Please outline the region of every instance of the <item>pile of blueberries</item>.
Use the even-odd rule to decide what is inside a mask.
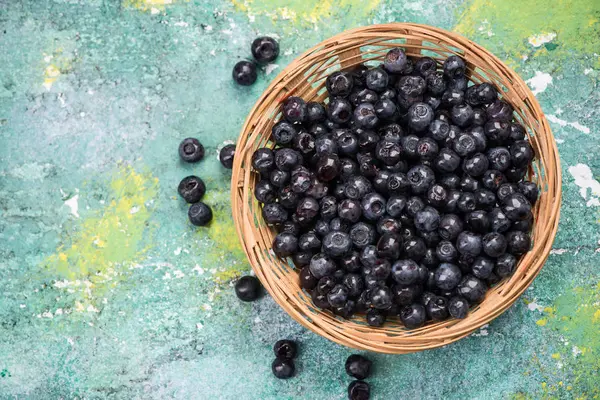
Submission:
[[[522,125],[514,120],[512,106],[501,100],[494,85],[489,83],[471,84],[465,75],[466,64],[459,56],[450,56],[440,65],[430,57],[410,58],[399,47],[387,52],[383,64],[372,68],[362,65],[351,70],[334,72],[326,78],[328,104],[308,102],[298,97],[288,97],[282,104],[282,119],[272,127],[271,138],[276,148],[259,148],[252,156],[252,167],[261,176],[254,189],[255,198],[261,203],[263,220],[278,231],[271,248],[281,258],[291,257],[299,272],[300,286],[311,294],[314,304],[346,319],[361,311],[371,326],[382,326],[388,317],[397,316],[408,329],[420,328],[429,320],[440,321],[450,317],[465,318],[471,306],[482,301],[488,288],[513,273],[520,257],[530,249],[530,232],[533,221],[532,206],[539,196],[536,184],[524,179],[535,155]]]

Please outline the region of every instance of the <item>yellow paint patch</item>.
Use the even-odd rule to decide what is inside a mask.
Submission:
[[[559,353],[555,353],[550,356],[554,359],[560,359],[561,357]]]
[[[592,321],[593,323],[597,323],[600,322],[600,309],[599,309],[594,313]]]
[[[148,11],[154,14],[165,10],[166,6],[174,3],[174,0],[123,0],[122,6],[126,8],[132,8],[143,11]]]
[[[69,232],[65,234],[64,243],[57,249],[57,253],[48,257],[43,264],[46,271],[57,282],[54,286],[58,288],[64,288],[79,294],[80,307],[76,305],[76,310],[94,310],[101,306],[101,300],[106,292],[127,276],[131,267],[143,256],[147,249],[143,247],[143,239],[148,234],[147,223],[150,216],[148,202],[156,197],[159,181],[148,173],[144,174],[136,172],[130,167],[124,167],[117,172],[110,184],[108,196],[109,205],[83,220],[75,233]],[[134,207],[138,210],[133,214],[129,211]]]
[[[537,320],[536,323],[538,326],[545,326],[548,322],[549,321],[545,318],[544,318]]]
[[[61,74],[60,70],[54,65],[52,64],[46,67],[44,71],[44,81],[43,86],[48,90],[50,90],[53,84]]]

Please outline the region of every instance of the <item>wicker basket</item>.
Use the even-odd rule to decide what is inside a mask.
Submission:
[[[486,49],[459,35],[429,26],[414,24],[396,23],[370,26],[347,31],[322,42],[301,55],[278,75],[257,102],[247,118],[238,141],[232,177],[232,209],[237,232],[254,271],[266,289],[279,305],[297,321],[317,334],[348,347],[384,353],[408,353],[439,347],[461,339],[498,316],[513,304],[535,278],[548,256],[557,230],[561,200],[561,178],[557,147],[547,121],[536,99],[520,77]],[[466,60],[468,78],[474,82],[488,81],[495,84],[503,98],[514,107],[516,117],[526,128],[537,157],[529,175],[540,186],[541,196],[534,209],[533,248],[521,260],[513,276],[490,289],[484,301],[471,310],[467,318],[430,324],[415,330],[405,329],[397,319],[388,319],[384,327],[374,328],[367,325],[362,314],[348,321],[313,306],[310,296],[299,287],[298,271],[286,262],[277,258],[270,250],[275,233],[262,222],[260,206],[252,195],[257,176],[251,169],[251,157],[256,148],[272,145],[269,141],[271,127],[279,119],[281,102],[289,95],[299,96],[307,100],[324,101],[327,95],[324,86],[326,76],[336,70],[349,68],[364,62],[381,60],[391,47],[403,47],[408,55],[427,55],[441,60],[454,53]]]

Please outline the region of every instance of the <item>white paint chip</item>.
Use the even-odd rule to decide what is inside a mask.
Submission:
[[[179,256],[182,250],[182,249],[183,248],[179,247],[175,250],[174,251],[174,255]]]
[[[535,301],[532,302],[527,305],[527,306],[530,311],[537,311],[541,312],[543,311],[543,307],[535,302]]]
[[[530,86],[532,90],[534,95],[536,95],[545,91],[550,84],[551,86],[553,79],[551,75],[547,73],[539,71],[536,71],[534,76],[525,82]]]
[[[78,213],[78,201],[79,195],[75,195],[69,199],[64,202],[64,204],[70,208],[71,214],[78,218],[81,216]]]
[[[265,74],[267,75],[271,74],[274,70],[278,68],[280,66],[277,64],[268,64],[265,69]]]
[[[554,254],[561,255],[568,252],[568,250],[566,249],[551,249],[550,254]]]
[[[589,128],[580,124],[579,122],[569,122],[565,120],[561,119],[554,115],[550,115],[552,114],[546,116],[548,120],[549,121],[563,127],[569,126],[578,130],[583,133],[588,134],[591,132]]]
[[[533,35],[528,38],[528,42],[534,47],[539,47],[546,43],[548,43],[552,41],[557,36],[555,32],[551,32],[549,33],[545,33],[541,34]]]
[[[581,163],[568,168],[569,173],[574,177],[576,185],[580,187],[579,194],[587,201],[586,205],[589,207],[594,206],[600,206],[600,182],[594,179],[593,174],[589,166]]]
[[[152,7],[151,10],[151,14],[155,15],[160,13],[160,10],[158,8]]]

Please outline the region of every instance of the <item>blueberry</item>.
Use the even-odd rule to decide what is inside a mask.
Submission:
[[[332,307],[341,307],[345,304],[348,299],[348,289],[342,284],[336,284],[327,294],[327,299],[329,303]]]
[[[299,201],[296,210],[296,214],[300,219],[302,221],[311,221],[315,219],[319,212],[319,204],[317,200],[311,197],[305,197]]]
[[[391,123],[384,126],[379,130],[379,134],[381,139],[390,141],[398,143],[401,143],[401,139],[406,135],[403,129],[399,124],[395,123]]]
[[[309,130],[309,133],[315,137],[318,137],[324,134],[328,133],[328,128],[324,125],[324,121],[320,123],[316,123],[312,124]]]
[[[349,121],[352,117],[352,107],[349,101],[343,98],[335,97],[330,103],[328,109],[328,116],[331,121],[337,124],[343,124]]]
[[[453,149],[459,156],[463,157],[467,156],[476,152],[477,148],[476,142],[474,137],[470,134],[466,133],[461,133],[454,139],[453,144]]]
[[[290,233],[296,236],[300,235],[301,227],[297,223],[291,220],[288,220],[276,226],[278,233],[285,232]]]
[[[270,204],[265,204],[262,210],[262,214],[263,218],[267,223],[267,224],[274,225],[280,224],[284,222],[288,219],[288,213],[284,207],[277,203],[268,203]]]
[[[476,95],[481,105],[482,104],[490,104],[497,100],[498,93],[495,87],[491,83],[485,82],[476,86]]]
[[[485,188],[490,190],[496,192],[497,190],[502,184],[507,182],[506,176],[500,171],[491,169],[486,171],[483,175],[481,179],[482,184]]]
[[[334,231],[349,232],[350,226],[350,225],[347,221],[340,218],[334,218],[330,221],[329,225],[329,229],[330,231]]]
[[[325,107],[321,103],[315,102],[308,102],[306,105],[306,119],[309,123],[314,124],[324,121],[327,117],[327,113]]]
[[[298,242],[298,248],[302,251],[318,251],[321,247],[321,241],[318,236],[315,232],[309,231],[299,237]]]
[[[416,196],[412,196],[407,200],[406,209],[406,214],[410,217],[414,218],[416,215],[418,211],[422,210],[425,206],[425,204],[421,198]]]
[[[181,197],[188,203],[195,203],[201,200],[204,195],[206,190],[205,185],[201,178],[194,176],[188,176],[183,179],[178,186],[178,192]]]
[[[434,165],[435,169],[441,172],[445,173],[449,173],[454,171],[460,166],[461,160],[460,156],[452,150],[447,148],[442,148],[434,161]]]
[[[400,235],[392,233],[384,233],[379,239],[377,243],[377,255],[380,257],[392,260],[396,260],[399,256],[401,252],[402,244],[402,239]]]
[[[244,276],[237,280],[234,287],[236,295],[239,299],[245,302],[250,302],[256,300],[260,295],[262,291],[262,287],[259,280],[253,276]]]
[[[429,302],[426,309],[429,316],[432,320],[437,321],[441,321],[447,319],[448,315],[448,310],[447,306],[448,306],[446,298],[441,296],[435,296]]]
[[[449,190],[458,189],[460,186],[460,182],[461,180],[459,176],[455,174],[443,174],[438,181],[440,185],[444,187]]]
[[[444,107],[451,108],[458,105],[463,104],[464,100],[464,93],[462,90],[452,89],[448,88],[442,95],[442,104]]]
[[[439,261],[444,262],[452,262],[458,257],[458,253],[455,247],[452,242],[447,240],[443,240],[437,245],[436,250],[436,255]]]
[[[519,182],[517,186],[519,192],[523,194],[525,197],[532,205],[535,204],[539,196],[539,190],[537,184],[533,182],[529,181],[525,181],[523,182]]]
[[[521,181],[525,176],[527,173],[527,167],[517,167],[513,166],[508,169],[504,171],[506,179],[510,182],[516,183]]]
[[[359,148],[358,138],[352,133],[348,131],[340,135],[337,139],[337,145],[339,153],[346,155],[352,155],[356,154]]]
[[[368,154],[359,158],[359,170],[362,175],[368,178],[372,178],[376,175],[379,168],[378,162],[372,155]]]
[[[379,286],[372,289],[370,299],[371,305],[376,309],[383,310],[387,310],[392,306],[393,302],[393,296],[391,290],[386,286]]]
[[[437,63],[433,58],[429,57],[421,57],[415,62],[414,67],[414,72],[423,77],[425,77],[430,74],[436,72],[437,67]]]
[[[520,193],[516,193],[511,195],[504,200],[502,209],[505,215],[512,221],[516,221],[523,220],[527,219],[531,212],[531,205],[525,196]]]
[[[404,76],[399,79],[396,85],[397,90],[398,94],[397,100],[399,105],[405,108],[409,108],[410,104],[413,104],[415,99],[421,99],[427,88],[427,83],[422,77],[409,75],[410,76]]]
[[[424,138],[420,138],[417,144],[417,155],[423,160],[434,160],[439,152],[439,147],[436,141],[431,138],[427,137],[422,137]]]
[[[448,137],[450,129],[449,123],[435,118],[429,126],[429,135],[434,139],[438,141],[444,141]]]
[[[409,305],[415,302],[422,293],[422,288],[419,284],[406,286],[404,285],[394,285],[392,289],[393,296],[395,304],[402,305]]]
[[[407,175],[401,172],[394,172],[388,177],[387,188],[387,192],[388,192],[394,195],[398,195],[409,192],[411,187],[411,184],[408,179]]]
[[[345,199],[340,202],[338,206],[338,215],[341,220],[347,221],[351,223],[356,223],[360,218],[362,214],[361,207],[361,203],[357,200],[349,199]]]
[[[296,236],[290,233],[283,232],[276,235],[273,242],[273,250],[275,254],[279,257],[284,258],[290,256],[297,251],[298,247],[298,240]]]
[[[516,270],[517,259],[511,254],[505,253],[497,258],[496,260],[494,272],[501,278],[507,277],[511,275]]]
[[[426,84],[428,92],[435,96],[440,96],[447,90],[446,80],[445,80],[442,72],[435,72],[426,76]]]
[[[514,122],[510,124],[510,133],[509,138],[513,141],[524,140],[526,136],[526,133],[524,128],[521,124]]]
[[[453,123],[460,127],[465,127],[471,124],[474,118],[474,114],[473,110],[470,105],[466,104],[459,104],[461,105],[456,105],[452,107],[451,112],[451,118]]]
[[[466,66],[464,61],[459,57],[455,55],[452,55],[446,59],[443,64],[443,68],[445,76],[449,78],[457,78],[462,77],[465,73]]]
[[[358,137],[359,143],[359,149],[366,151],[370,151],[375,149],[376,145],[380,139],[379,136],[372,131],[365,131],[360,133]]]
[[[439,184],[434,184],[428,189],[427,194],[427,202],[431,205],[438,208],[442,208],[446,203],[448,195],[448,190],[443,186]]]
[[[474,137],[476,150],[478,152],[485,152],[488,146],[488,141],[485,135],[484,130],[481,126],[473,126],[465,132]]]
[[[368,325],[374,327],[380,327],[384,325],[386,320],[386,314],[383,312],[376,309],[370,309],[366,314],[366,320]]]
[[[501,143],[506,140],[509,136],[510,132],[509,130],[510,126],[508,122],[504,121],[491,120],[487,122],[484,126],[484,132],[486,137],[491,141],[496,144]]]
[[[496,204],[497,198],[495,194],[491,191],[486,189],[477,189],[474,193],[476,203],[478,209],[487,210],[491,210]]]
[[[474,194],[470,192],[461,193],[457,203],[458,210],[464,213],[468,213],[474,211],[477,206],[476,199]]]
[[[456,246],[459,253],[466,254],[472,256],[477,256],[481,253],[482,249],[482,241],[481,236],[477,235],[472,232],[464,231],[459,234],[457,238],[457,242]]]
[[[207,205],[202,202],[198,202],[191,205],[188,211],[188,216],[191,223],[196,226],[206,226],[212,220],[213,216],[211,208]]]
[[[295,358],[297,353],[297,345],[295,341],[285,339],[283,340],[278,340],[275,344],[273,349],[276,357],[291,359]]]
[[[329,233],[323,238],[322,245],[322,251],[327,255],[333,257],[340,257],[345,255],[351,250],[352,244],[350,237],[347,233],[338,231],[334,231]]]
[[[343,318],[347,319],[351,318],[353,314],[354,314],[356,309],[356,305],[355,301],[351,300],[349,300],[342,306],[338,307],[334,307],[332,311],[336,315],[340,316]]]
[[[501,100],[496,100],[488,106],[486,110],[487,114],[489,120],[510,122],[513,116],[513,108],[507,103]]]
[[[489,165],[489,160],[484,154],[480,153],[476,153],[470,156],[469,156],[463,160],[462,168],[465,173],[469,175],[475,177],[480,176],[488,169]]]
[[[275,163],[278,169],[284,171],[290,171],[297,166],[302,162],[302,158],[300,154],[296,151],[292,149],[288,148],[283,148],[275,151]]]
[[[426,311],[422,304],[413,304],[408,306],[403,307],[401,311],[399,316],[402,323],[409,329],[414,329],[422,327],[425,323],[426,319]]]
[[[484,109],[480,108],[473,108],[473,119],[472,124],[475,126],[483,126],[487,121],[487,115]]]
[[[374,91],[369,89],[363,88],[357,88],[350,94],[349,99],[352,105],[356,107],[362,103],[366,103],[375,104],[379,99],[378,94]]]
[[[343,269],[349,272],[357,272],[361,270],[362,266],[359,253],[353,250],[352,252],[341,258],[339,262]]]
[[[221,149],[219,153],[219,159],[223,167],[227,169],[232,169],[234,156],[235,154],[236,146],[232,144],[228,144],[221,148]]]
[[[490,164],[490,168],[495,170],[504,171],[511,166],[511,156],[509,150],[505,147],[496,147],[488,150],[487,155]]]
[[[310,264],[310,260],[312,257],[313,253],[309,252],[297,252],[292,255],[292,260],[296,268],[301,268]]]
[[[403,153],[406,159],[417,159],[418,157],[417,150],[417,146],[419,141],[419,137],[415,135],[409,135],[401,138],[401,144],[403,148]]]
[[[410,106],[408,113],[408,125],[413,129],[418,132],[423,131],[427,128],[432,121],[434,117],[434,113],[432,107],[425,103],[419,102]]]
[[[477,257],[474,261],[472,265],[472,272],[474,276],[480,279],[487,279],[492,273],[494,269],[494,262],[490,258],[484,257]]]
[[[437,230],[440,224],[440,216],[438,211],[434,208],[428,206],[421,210],[416,213],[414,222],[416,228],[420,231],[425,232],[429,232]]]
[[[316,175],[318,179],[324,182],[328,182],[336,178],[340,171],[340,162],[339,157],[335,154],[324,154],[319,157],[316,166]]]
[[[347,180],[352,176],[357,174],[359,170],[358,163],[352,159],[348,158],[340,158],[340,170],[339,177],[343,180]]]
[[[397,95],[397,93],[395,89],[389,87],[379,94],[379,98],[380,100],[384,100],[385,99],[394,101],[396,99]]]
[[[419,266],[414,260],[410,259],[403,259],[395,262],[392,266],[392,278],[398,283],[402,285],[411,285],[417,283],[419,279]]]
[[[405,53],[402,49],[398,48],[394,48],[389,50],[384,59],[384,69],[392,73],[402,73],[406,68],[408,63],[408,59]]]
[[[334,261],[329,257],[322,253],[318,253],[312,257],[309,266],[311,272],[316,279],[320,279],[325,276],[332,275],[335,271],[337,267]]]
[[[205,151],[203,146],[197,139],[193,138],[186,138],[180,143],[179,148],[179,154],[181,159],[186,162],[192,163],[200,161],[204,157]]]
[[[362,103],[357,106],[354,111],[354,120],[357,126],[367,129],[372,129],[378,124],[379,120],[375,112],[374,104],[368,103]]]
[[[426,307],[433,298],[435,298],[436,295],[433,293],[427,291],[423,293],[422,294],[419,299],[418,303]],[[433,275],[433,272],[432,272],[430,276]]]
[[[326,82],[326,86],[327,90],[332,97],[345,97],[349,95],[352,91],[354,82],[352,77],[348,72],[338,71],[333,73],[327,77]]]
[[[366,74],[366,86],[370,89],[376,92],[383,92],[387,88],[388,84],[388,80],[389,80],[387,72],[380,68],[376,68],[369,70]]]
[[[368,179],[361,175],[356,175],[349,177],[346,183],[345,190],[345,194],[348,198],[353,200],[362,199],[368,193],[372,191],[372,184]]]
[[[461,189],[466,192],[473,192],[479,189],[480,187],[480,182],[477,180],[467,175],[464,175],[462,179],[461,178],[460,189]]]
[[[489,212],[489,217],[491,226],[490,228],[492,232],[498,232],[502,233],[508,230],[511,226],[511,222],[508,218],[500,208],[495,208]]]
[[[242,60],[235,64],[232,72],[232,76],[235,82],[240,85],[245,86],[251,85],[256,81],[257,77],[256,65],[253,63],[248,61]]]
[[[295,372],[295,366],[293,360],[286,358],[282,358],[278,357],[273,361],[272,366],[272,372],[275,377],[279,379],[287,379],[293,376]]]
[[[360,275],[351,273],[344,276],[342,283],[347,287],[349,296],[353,298],[359,296],[362,292],[364,288],[364,282]]]
[[[384,139],[379,141],[376,146],[375,150],[375,154],[376,158],[383,162],[384,164],[389,165],[393,165],[400,161],[402,153],[402,148],[399,143]]]
[[[440,107],[441,103],[441,99],[432,95],[428,93],[423,96],[423,102],[429,105],[430,105],[433,110],[437,110]]]
[[[435,284],[438,288],[447,290],[454,289],[458,284],[462,277],[460,269],[454,264],[443,262],[435,271],[434,276]]]
[[[507,245],[507,249],[508,253],[519,256],[529,251],[531,244],[531,239],[528,233],[520,231],[511,231],[506,234]]]
[[[363,379],[367,378],[370,374],[372,362],[363,356],[354,354],[348,357],[345,363],[345,370],[348,375],[357,379]]]
[[[387,194],[388,192],[388,181],[391,174],[391,172],[387,170],[381,170],[379,171],[378,171],[372,182],[374,190],[380,193]]]
[[[417,165],[409,170],[407,174],[408,179],[410,183],[413,194],[420,194],[425,193],[434,182],[435,178],[434,172],[428,167],[424,165]]]
[[[487,291],[487,287],[485,283],[479,279],[471,275],[466,275],[460,282],[457,287],[457,293],[471,303],[477,303],[483,300]]]
[[[272,137],[276,144],[282,146],[287,146],[292,144],[297,134],[296,128],[290,123],[286,121],[280,121],[273,126],[271,131]]]
[[[278,42],[274,39],[267,36],[262,36],[264,37],[259,37],[254,40],[251,45],[251,50],[252,54],[256,61],[263,64],[268,63],[274,61],[278,57],[279,53],[279,46]]]
[[[285,186],[284,188],[280,189],[278,194],[279,202],[283,206],[288,209],[291,209],[295,208],[299,200],[299,195],[295,190],[294,192],[294,187],[290,186]],[[258,185],[264,181],[260,181],[255,188],[258,189]],[[275,188],[268,182],[267,182],[269,186]],[[259,201],[264,202],[260,199],[256,196]]]
[[[528,141],[524,140],[520,140],[514,142],[510,147],[511,161],[512,165],[518,168],[527,166],[531,162],[534,157],[534,152],[531,146]]]
[[[368,383],[359,380],[355,380],[349,384],[348,389],[348,400],[370,400],[370,387]]]
[[[444,240],[452,241],[457,238],[459,234],[463,231],[463,223],[461,219],[457,215],[453,214],[445,214],[441,219],[439,224],[438,231],[440,237]]]
[[[464,91],[467,89],[468,83],[468,79],[464,76],[459,76],[461,77],[451,78],[448,81],[448,88],[450,89],[454,89]]]
[[[315,288],[318,282],[318,281],[312,274],[309,267],[305,265],[301,270],[299,274],[300,286],[304,289],[309,290],[309,291]]]
[[[329,309],[331,308],[327,299],[327,296],[319,293],[317,290],[313,290],[311,294],[311,301],[312,299],[314,305],[319,308],[322,309]]]
[[[361,208],[363,217],[369,220],[373,221],[378,219],[383,216],[386,210],[386,199],[381,195],[375,192],[366,194],[361,202]]]
[[[495,258],[505,253],[507,246],[507,242],[504,236],[500,233],[493,232],[485,235],[482,240],[484,253],[491,257]]]
[[[253,154],[251,162],[254,169],[263,174],[269,173],[273,169],[275,168],[275,158],[274,154],[272,150],[268,148],[258,148]]]
[[[316,289],[320,294],[327,295],[336,285],[336,281],[333,276],[325,276],[320,279],[319,279],[317,284]]]
[[[512,226],[512,230],[517,230],[525,232],[529,232],[531,229],[533,225],[533,215],[530,211],[527,217],[521,220],[520,220],[513,222]]]
[[[406,206],[407,200],[405,196],[400,195],[396,195],[389,198],[386,205],[386,210],[387,214],[394,218],[399,217]]]
[[[448,303],[448,311],[450,315],[454,318],[460,319],[464,319],[467,315],[469,310],[469,304],[465,298],[459,296],[451,297]]]
[[[338,151],[337,139],[331,134],[325,134],[316,138],[315,143],[315,150],[318,155],[337,153]]]
[[[290,172],[278,170],[272,170],[269,176],[269,180],[273,186],[280,188],[284,187],[289,183],[291,174],[290,173]]]

